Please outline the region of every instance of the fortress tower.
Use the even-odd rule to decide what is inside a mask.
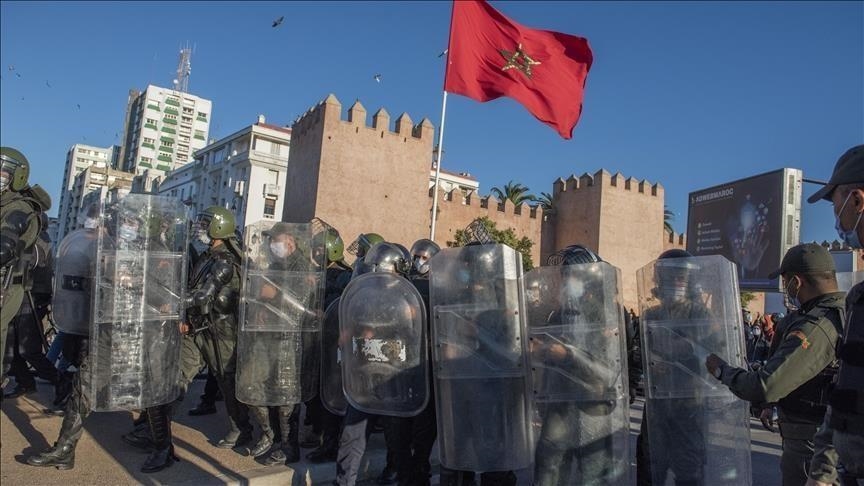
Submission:
[[[638,313],[636,279],[636,271],[656,258],[666,249],[684,247],[684,236],[666,233],[663,228],[664,202],[664,190],[660,184],[624,176],[619,173],[613,175],[602,169],[591,175],[586,173],[579,177],[572,175],[566,179],[559,178],[553,185],[553,196],[554,216],[547,219],[543,229],[542,255],[544,260],[551,253],[572,244],[580,244],[598,253],[604,260],[621,269],[624,304],[628,309],[632,308]]]

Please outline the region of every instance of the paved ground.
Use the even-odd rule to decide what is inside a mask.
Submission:
[[[185,403],[179,410],[174,428],[176,453],[182,461],[156,474],[146,475],[137,471],[147,456],[122,442],[120,435],[131,429],[132,413],[93,413],[85,423],[85,433],[77,448],[76,467],[70,471],[59,471],[54,468],[34,468],[23,463],[26,455],[47,448],[56,439],[62,419],[42,413],[54,394],[50,386],[40,383],[38,393],[14,400],[3,400],[0,418],[0,436],[2,440],[0,451],[0,483],[6,485],[49,486],[146,484],[151,485],[250,485],[257,486],[309,484],[316,485],[328,484],[335,476],[335,465],[331,463],[315,465],[302,462],[291,468],[284,466],[267,467],[229,450],[218,449],[212,445],[225,432],[226,422],[222,401],[219,414],[201,417],[191,417],[185,412],[195,404],[204,382],[196,380]],[[779,486],[780,437],[762,429],[757,420],[751,423],[754,486]],[[382,434],[374,434],[371,440],[361,475],[363,484],[371,484],[384,465],[385,453]],[[635,452],[635,438],[641,418],[641,401],[631,408],[631,442]],[[520,484],[527,482],[528,472],[519,472]]]

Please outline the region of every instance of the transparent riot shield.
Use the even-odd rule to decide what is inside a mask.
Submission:
[[[637,275],[641,316],[642,349],[646,386],[646,418],[653,483],[660,485],[693,481],[708,485],[738,485],[751,483],[749,404],[736,398],[725,386],[707,372],[705,359],[712,352],[737,368],[746,366],[739,292],[735,265],[721,256],[660,259],[640,269]]]
[[[93,409],[102,411],[143,409],[173,401],[179,393],[180,341],[179,325],[186,282],[187,209],[178,199],[142,194],[130,194],[106,209],[103,228],[97,239],[95,289],[92,326],[90,335],[91,383],[90,395]]]
[[[426,332],[426,312],[423,300],[416,288],[406,279],[395,273],[366,273],[352,280],[341,297],[339,308],[339,325],[341,334],[342,382],[346,399],[355,409],[368,413],[404,417],[417,415],[426,407],[429,397],[428,372],[429,368]]]
[[[535,402],[535,435],[537,442],[535,457],[535,484],[627,484],[629,480],[629,395],[627,389],[624,319],[621,309],[618,269],[606,263],[539,267],[526,274],[526,313],[529,333],[533,395]]]
[[[837,286],[839,291],[847,292],[854,286],[863,280],[864,280],[864,271],[858,271],[854,272],[836,272]]]
[[[245,227],[245,255],[237,351],[236,395],[239,401],[256,406],[283,406],[307,401],[315,396],[318,386],[321,311],[319,305],[324,273],[323,261],[314,261],[321,253],[312,251],[312,226],[307,223],[297,224],[280,222],[262,221]]]
[[[55,264],[54,296],[52,302],[52,311],[57,329],[66,333],[86,336],[90,334],[91,316],[91,308],[95,277],[95,268],[99,229],[79,229],[66,236],[60,243]]]
[[[334,300],[328,307],[325,313],[322,328],[320,390],[322,402],[327,410],[336,415],[345,416],[347,409],[347,401],[343,392],[342,377],[342,357],[340,344],[339,309],[341,297]]]
[[[449,469],[481,471],[503,471],[527,468],[531,463],[533,445],[531,428],[532,406],[530,397],[529,370],[523,300],[521,255],[508,246],[486,244],[441,250],[430,262],[430,303],[432,311],[433,356],[439,444],[442,464]]]

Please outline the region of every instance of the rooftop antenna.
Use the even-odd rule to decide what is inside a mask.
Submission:
[[[186,93],[188,92],[189,80],[191,73],[191,58],[193,51],[193,49],[189,47],[187,42],[186,47],[181,48],[179,58],[178,65],[176,73],[176,77],[173,81],[174,90]]]

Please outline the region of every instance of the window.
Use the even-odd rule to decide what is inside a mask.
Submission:
[[[182,120],[180,120],[184,123],[191,123],[192,121],[192,117],[182,116]]]
[[[276,156],[280,155],[280,151],[281,145],[277,143],[271,143],[270,151],[271,155],[276,155]]]
[[[194,113],[194,109],[189,107],[183,107],[183,114],[187,115],[191,115]]]
[[[269,219],[273,219],[275,214],[276,204],[276,199],[269,198],[265,198],[264,205],[264,211],[263,213],[265,218]]]
[[[156,125],[157,120],[148,118],[145,121],[145,125]]]

